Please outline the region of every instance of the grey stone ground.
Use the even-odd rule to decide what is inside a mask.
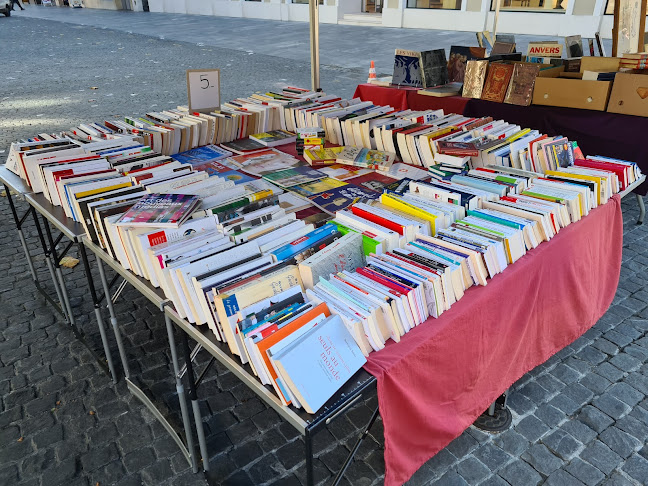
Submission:
[[[515,383],[509,403],[514,415],[513,427],[501,435],[488,435],[470,428],[417,472],[409,484],[496,485],[647,485],[648,481],[648,293],[644,288],[648,258],[648,228],[633,225],[638,212],[633,198],[624,202],[624,252],[620,285],[612,307],[588,333]],[[205,480],[191,472],[180,453],[148,411],[127,390],[122,382],[116,387],[35,290],[13,228],[6,198],[0,198],[0,359],[0,485],[201,485]],[[179,41],[165,41],[123,32],[22,17],[20,12],[9,19],[0,18],[0,45],[12,47],[2,53],[4,70],[0,75],[0,149],[5,149],[12,140],[42,131],[66,128],[79,121],[143,112],[154,106],[165,107],[184,102],[184,69],[233,60],[230,82],[223,88],[224,98],[246,94],[284,79],[295,84],[308,85],[308,64],[260,54],[241,56],[241,52],[219,47],[201,49]],[[219,368],[210,373],[200,391],[212,467],[223,484],[304,484],[303,446],[292,427],[282,421],[231,374]],[[177,424],[178,407],[171,375],[163,316],[135,291],[127,289],[116,307],[126,340],[127,353],[136,378],[160,398]],[[316,437],[316,476],[322,484],[337,468],[376,401],[373,397]],[[351,467],[343,484],[364,485],[381,484],[384,473],[382,425],[380,420]],[[102,350],[81,265],[65,273],[77,320],[94,350]],[[345,95],[365,76],[365,69],[325,67],[326,76],[348,90],[332,90]],[[42,282],[49,282],[33,224],[25,230]],[[29,16],[77,15],[78,10],[28,8]],[[86,23],[101,22],[103,11],[81,11]],[[273,22],[234,21],[237,29],[249,22],[266,30],[278,28]],[[146,14],[127,14],[123,17],[146,28]],[[193,17],[175,16],[177,24],[189,22]],[[267,84],[252,77],[261,71]],[[208,358],[202,354],[198,360],[202,368]]]

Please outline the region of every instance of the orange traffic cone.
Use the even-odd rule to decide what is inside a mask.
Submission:
[[[371,82],[371,80],[376,79],[376,72],[374,62],[372,59],[370,67],[369,72],[368,82]]]

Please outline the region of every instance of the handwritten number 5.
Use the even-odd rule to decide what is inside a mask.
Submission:
[[[200,75],[200,80],[201,84],[202,82],[206,83],[206,85],[202,85],[201,88],[202,89],[206,89],[210,87],[210,84],[209,79],[208,79],[206,74],[202,74],[204,75]]]

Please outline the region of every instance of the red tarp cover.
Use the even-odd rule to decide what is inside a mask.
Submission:
[[[594,210],[580,221],[561,230],[556,237],[533,250],[482,287],[471,287],[462,299],[438,319],[430,319],[405,335],[398,344],[391,342],[383,350],[370,354],[365,369],[377,378],[380,413],[383,421],[385,441],[386,486],[401,485],[424,463],[458,436],[502,393],[526,373],[578,338],[604,314],[613,300],[619,280],[623,237],[623,227],[619,196],[614,196],[610,202]]]

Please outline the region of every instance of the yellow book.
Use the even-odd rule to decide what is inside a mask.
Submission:
[[[129,187],[133,186],[132,182],[127,182],[121,183],[113,186],[97,188],[81,192],[75,194],[76,200],[86,197],[101,193]]]
[[[567,172],[563,172],[558,170],[550,170],[545,172],[545,175],[552,175],[566,178],[577,179],[585,180],[595,182],[596,186],[596,191],[597,205],[601,205],[601,192],[602,184],[606,184],[607,182],[604,177],[592,176]]]
[[[233,354],[244,355],[243,344],[236,332],[236,324],[239,319],[239,311],[248,307],[252,304],[271,297],[297,285],[301,286],[303,291],[303,286],[298,266],[291,265],[275,272],[234,288],[230,291],[224,288],[222,293],[214,297],[214,306],[218,319],[218,325]]]
[[[383,193],[380,198],[380,202],[386,206],[396,209],[405,213],[411,215],[429,222],[432,236],[436,235],[436,226],[435,221],[437,216],[422,209],[410,203],[405,201],[393,194]]]

